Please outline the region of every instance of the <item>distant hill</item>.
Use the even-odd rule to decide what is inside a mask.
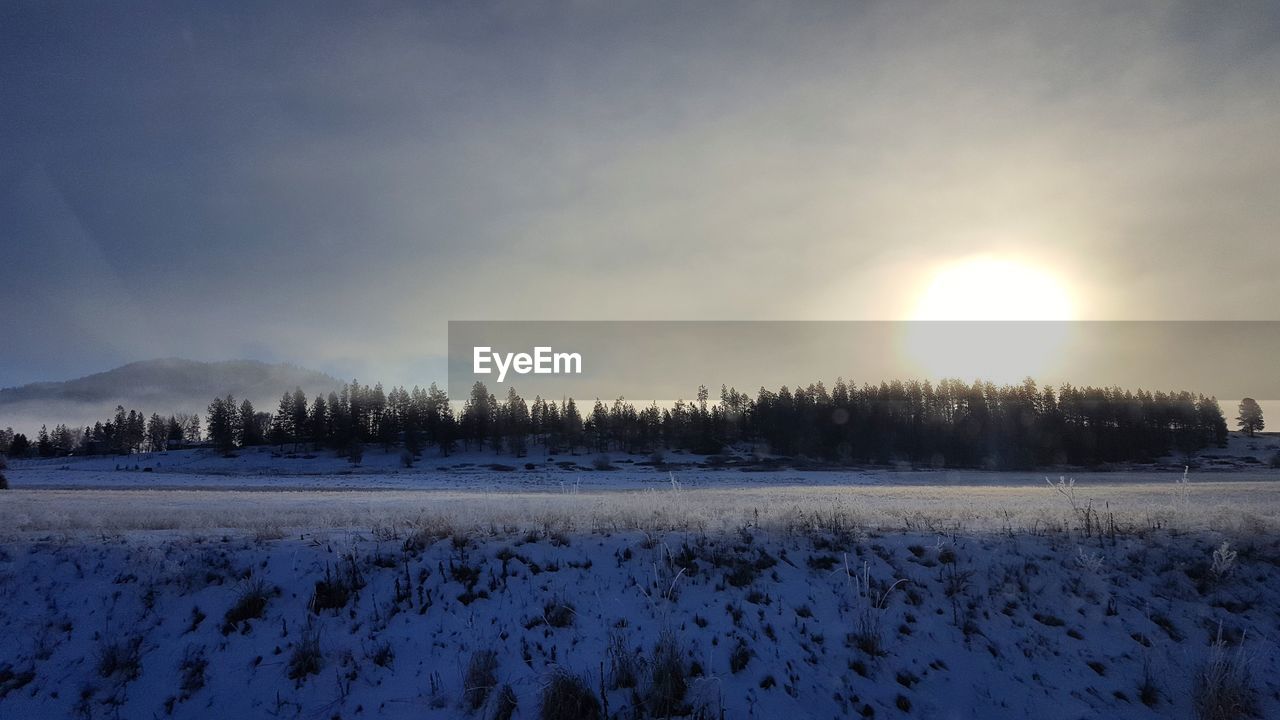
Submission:
[[[19,432],[29,432],[43,424],[83,425],[108,418],[118,404],[147,413],[204,412],[212,398],[232,393],[238,401],[247,397],[260,409],[273,412],[282,393],[300,386],[311,398],[314,394],[338,389],[342,382],[326,374],[288,364],[273,364],[248,360],[202,362],[180,359],[160,359],[132,363],[104,372],[61,382],[40,382],[17,387],[0,389],[0,427],[11,426]]]

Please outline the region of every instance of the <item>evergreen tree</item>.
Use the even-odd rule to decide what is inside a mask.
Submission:
[[[490,438],[495,420],[491,400],[491,396],[483,383],[477,381],[472,387],[471,392],[463,408],[460,426],[463,441],[469,446],[473,443],[482,448]]]
[[[286,392],[282,396],[272,422],[270,433],[270,439],[271,443],[283,448],[284,444],[291,441],[296,442],[297,434],[294,413],[294,398],[292,394]]]
[[[525,401],[517,394],[515,389],[511,387],[503,407],[504,427],[508,452],[517,457],[524,457],[527,453],[527,441],[530,430],[531,420],[528,408]]]
[[[250,400],[246,398],[241,404],[239,410],[239,440],[241,446],[254,446],[262,444],[264,440],[263,433],[257,414]]]
[[[582,445],[584,434],[584,423],[573,398],[569,398],[566,402],[561,420],[563,440],[571,453],[578,447]]]
[[[330,442],[330,420],[329,405],[323,395],[317,394],[312,405],[308,420],[309,426],[309,435],[313,444]],[[330,397],[334,397],[331,393]]]
[[[148,421],[146,433],[146,442],[149,449],[154,452],[162,451],[166,448],[169,435],[169,428],[167,422],[154,412],[150,417]]]
[[[59,424],[55,429],[52,435],[52,440],[56,453],[63,455],[69,455],[73,453],[79,445],[79,440],[76,436],[77,431],[73,431],[64,424]]]
[[[291,438],[295,445],[306,440],[309,435],[308,419],[310,415],[305,391],[296,386],[291,398],[292,402],[289,412]]]
[[[232,395],[228,395],[224,398],[215,398],[208,407],[208,413],[207,422],[209,437],[215,448],[224,454],[229,454],[236,447],[237,414]]]
[[[54,453],[54,447],[46,426],[42,424],[37,436],[37,452],[40,457],[52,457]]]
[[[10,442],[7,455],[14,458],[23,458],[28,457],[31,453],[31,443],[25,434],[16,433]]]
[[[167,434],[166,432],[167,444],[172,443],[178,445],[183,444],[186,438],[185,436],[187,424],[181,420],[176,416],[171,415],[167,422]]]
[[[1237,421],[1241,430],[1245,432],[1249,437],[1254,437],[1256,432],[1262,431],[1265,427],[1262,410],[1257,401],[1252,398],[1245,398],[1239,404]]]

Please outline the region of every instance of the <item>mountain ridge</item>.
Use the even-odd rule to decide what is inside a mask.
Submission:
[[[104,371],[62,381],[43,381],[0,389],[0,425],[26,426],[63,423],[78,425],[107,417],[117,404],[148,413],[202,412],[215,396],[234,395],[238,400],[246,398],[262,409],[271,411],[282,393],[300,386],[309,396],[341,388],[342,382],[328,374],[289,363],[271,363],[255,360],[198,361],[181,358],[163,358],[137,361]]]

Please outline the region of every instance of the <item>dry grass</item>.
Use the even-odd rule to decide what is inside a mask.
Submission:
[[[490,650],[479,650],[473,653],[468,664],[464,679],[464,702],[467,707],[473,710],[478,710],[483,706],[491,691],[496,687],[498,680],[497,676],[498,660],[497,652]]]
[[[599,720],[601,713],[600,703],[588,684],[584,679],[563,669],[557,669],[551,675],[542,691],[539,716],[540,720]]]
[[[1250,660],[1245,651],[1243,642],[1233,650],[1229,649],[1219,628],[1217,639],[1210,647],[1209,656],[1196,676],[1192,692],[1192,704],[1198,720],[1242,720],[1259,717],[1260,710],[1257,695],[1251,675]]]
[[[0,508],[0,526],[14,531],[242,530],[256,532],[267,525],[287,536],[295,529],[383,527],[412,532],[469,532],[494,528],[575,533],[624,530],[665,531],[714,531],[739,527],[746,516],[762,528],[806,533],[831,530],[1019,531],[1040,532],[1062,527],[1068,520],[1060,497],[1042,486],[813,485],[694,488],[685,482],[678,492],[667,489],[582,492],[333,491],[83,490],[10,490]],[[1077,483],[1076,493],[1093,501],[1094,507],[1108,507],[1122,532],[1156,527],[1248,533],[1280,532],[1280,484],[1248,481],[1192,483],[1189,511],[1180,509],[1176,484],[1106,482]]]

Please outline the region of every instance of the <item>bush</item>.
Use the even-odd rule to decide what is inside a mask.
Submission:
[[[592,458],[592,466],[595,470],[602,471],[612,470],[613,466],[608,455],[602,454]]]
[[[107,678],[118,676],[128,680],[136,679],[140,672],[140,657],[141,637],[136,637],[126,642],[116,641],[104,644],[99,648],[97,656],[97,670],[100,676]]]
[[[750,661],[752,654],[746,643],[740,638],[738,643],[729,656],[730,669],[732,673],[737,674],[746,668]]]
[[[541,720],[599,720],[601,716],[601,705],[584,679],[559,668],[552,674],[541,694],[541,707],[539,716]]]
[[[7,462],[4,455],[0,455],[0,490],[4,490],[9,489],[9,484],[4,472],[7,468]]]
[[[574,605],[566,601],[558,600],[554,600],[545,604],[543,610],[543,619],[550,627],[561,628],[572,626],[576,612]]]
[[[223,634],[229,634],[240,624],[248,620],[261,618],[264,614],[270,593],[265,583],[260,579],[243,586],[239,593],[237,601],[226,613],[224,619]]]
[[[332,609],[337,610],[346,606],[350,598],[351,588],[340,578],[334,578],[328,565],[326,568],[326,579],[316,581],[313,595],[309,603],[309,607],[312,612],[318,615],[324,610]]]
[[[319,630],[309,622],[302,633],[298,643],[294,648],[288,666],[288,678],[299,681],[309,675],[318,674],[323,665],[323,658],[320,647],[319,638]]]
[[[1219,626],[1218,637],[1211,647],[1208,659],[1196,676],[1192,692],[1192,705],[1198,720],[1237,720],[1259,716],[1257,695],[1253,686],[1247,657],[1244,652],[1242,643],[1234,652],[1228,651]]]
[[[655,648],[651,664],[652,670],[651,681],[647,701],[651,714],[655,717],[669,717],[686,714],[681,710],[683,701],[688,688],[687,673],[674,633],[667,631],[662,633]]]
[[[1234,570],[1238,555],[1237,551],[1231,549],[1229,542],[1224,540],[1219,548],[1215,549],[1212,554],[1212,561],[1210,571],[1215,580],[1220,581],[1231,575]]]
[[[478,650],[472,654],[466,672],[464,680],[464,701],[470,709],[477,710],[483,706],[490,692],[497,685],[497,670],[498,664],[497,653],[492,650]]]
[[[496,702],[492,716],[492,720],[511,720],[517,707],[517,699],[513,689],[509,684],[504,684],[499,690],[496,696]]]
[[[609,659],[609,669],[608,681],[611,689],[633,688],[637,685],[639,674],[638,661],[636,655],[628,648],[625,636],[620,633],[615,633],[610,636],[607,652]]]
[[[204,687],[206,680],[205,673],[208,663],[202,650],[194,647],[188,647],[181,662],[180,669],[182,678],[181,687],[183,698],[187,698]]]
[[[394,660],[395,656],[395,652],[393,646],[388,642],[384,641],[377,646],[369,656],[374,665],[381,667],[389,667]]]

